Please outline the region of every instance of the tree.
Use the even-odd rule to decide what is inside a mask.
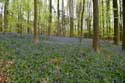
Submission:
[[[1,33],[3,28],[2,25],[2,13],[3,7],[1,5],[0,11],[1,9],[0,14],[0,31]]]
[[[57,35],[58,37],[61,33],[60,22],[60,0],[57,0]]]
[[[91,0],[88,0],[87,7],[87,9],[90,11],[88,11],[87,24],[88,36],[90,38],[92,34],[91,27],[92,20],[91,9]]]
[[[77,2],[76,9],[77,20],[77,24],[78,30],[77,28],[78,33],[78,37],[80,37],[80,14],[82,7],[82,2],[78,0]]]
[[[30,26],[29,28],[30,22],[30,6],[28,2],[30,0],[27,0],[27,10],[28,8],[27,13],[27,32],[30,33]]]
[[[9,0],[5,0],[4,5],[4,32],[7,32],[8,26],[8,15],[9,11],[8,10]]]
[[[23,17],[22,12],[23,12],[22,9],[22,0],[20,1],[18,0],[18,28],[17,26],[18,30],[18,32],[22,37],[23,33],[23,26],[22,22],[23,18],[22,20]]]
[[[62,0],[62,18],[61,22],[62,26],[61,25],[62,29],[62,35],[65,36],[65,25],[64,20],[65,22],[65,17],[64,4],[64,0]]]
[[[83,34],[83,22],[84,10],[85,0],[82,1],[83,5],[82,3],[83,8],[82,6],[81,16],[81,20],[79,21],[81,21],[80,30],[80,42],[82,42]]]
[[[108,39],[110,39],[111,29],[111,25],[110,27],[111,22],[110,19],[111,21],[110,17],[110,13],[111,13],[110,9],[110,5],[111,1],[109,0],[107,0],[106,3],[107,8],[106,11],[106,24],[108,36]]]
[[[74,33],[74,0],[69,0],[68,4],[69,2],[69,12],[70,24],[70,37],[73,37]]]
[[[125,1],[123,0],[122,0],[123,4],[123,32],[122,41],[123,45],[122,43],[122,49],[125,50]]]
[[[48,33],[49,37],[51,33],[51,29],[52,19],[52,0],[49,0],[49,20]]]
[[[93,47],[94,51],[99,52],[99,11],[98,4],[98,0],[93,0]]]
[[[34,44],[39,44],[39,36],[37,23],[37,1],[39,0],[34,0],[34,39],[33,37]]]
[[[118,19],[118,5],[117,0],[113,0],[113,4],[114,12],[114,44],[118,45],[119,43],[119,39],[120,41],[119,36],[120,35],[119,32]]]

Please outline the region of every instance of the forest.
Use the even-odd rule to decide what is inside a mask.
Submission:
[[[0,0],[0,83],[125,83],[125,0]]]

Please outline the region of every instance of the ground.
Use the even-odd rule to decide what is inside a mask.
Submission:
[[[79,43],[79,40],[76,38],[56,37],[52,37],[40,36],[40,43],[41,44],[37,45],[32,44],[32,35],[25,35],[22,37],[16,34],[6,34],[4,35],[0,34],[0,83],[3,81],[6,81],[2,83],[56,83],[124,83],[125,81],[125,52],[122,52],[120,44],[119,46],[114,46],[111,42],[105,41],[101,41],[101,52],[98,54],[93,51],[92,50],[91,46],[92,40],[90,39],[83,39],[82,43]]]

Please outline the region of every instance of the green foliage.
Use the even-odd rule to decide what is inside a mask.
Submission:
[[[72,44],[62,43],[53,41],[49,42],[51,41],[45,37],[42,37],[42,43],[38,46],[33,45],[31,41],[31,36],[20,37],[13,35],[14,36],[8,35],[10,36],[0,36],[0,59],[2,59],[5,61],[14,61],[15,64],[8,71],[9,75],[11,79],[12,83],[31,83],[31,82],[35,83],[39,82],[40,83],[45,83],[45,81],[49,83],[99,83],[114,83],[114,81],[116,81],[115,83],[124,83],[125,79],[125,69],[124,71],[125,63],[125,58],[122,53],[117,53],[113,51],[109,50],[114,48],[114,47],[110,45],[106,47],[103,46],[102,53],[98,54],[94,53],[95,52],[89,51],[92,49],[86,48],[85,49],[83,45],[76,44],[70,43]]]

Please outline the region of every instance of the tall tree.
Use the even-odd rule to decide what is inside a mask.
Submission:
[[[60,20],[60,0],[57,0],[57,35],[59,36],[61,33]]]
[[[27,32],[30,33],[30,25],[29,27],[30,23],[30,4],[28,2],[30,0],[27,0],[27,9],[28,9],[27,12]]]
[[[49,20],[48,33],[49,37],[51,33],[51,29],[52,19],[52,0],[49,0]]]
[[[113,8],[114,12],[114,44],[118,45],[120,38],[119,30],[118,21],[118,5],[117,0],[113,0],[113,6],[114,10]]]
[[[91,11],[91,0],[88,0],[87,7],[87,9],[90,11],[88,11],[87,24],[88,36],[89,37],[91,37],[92,34],[91,29],[92,18]]]
[[[83,22],[84,10],[85,0],[83,0],[82,3],[82,9],[81,14],[81,18],[80,22],[81,20],[80,31],[80,42],[82,42],[83,34]]]
[[[105,0],[102,0],[102,4],[101,2],[102,6],[102,17],[101,15],[102,19],[102,26],[103,32],[102,30],[103,34],[103,37],[105,37]]]
[[[69,0],[68,4],[69,2],[69,12],[70,24],[70,37],[73,37],[74,33],[74,0]]]
[[[19,4],[18,7],[19,7],[18,12],[18,24],[19,24],[17,28],[18,28],[18,32],[22,37],[23,33],[23,29],[22,18],[23,18],[22,11],[23,13],[22,8],[22,1],[21,3],[22,0],[17,3]]]
[[[77,24],[78,30],[77,28],[78,33],[78,37],[80,37],[80,17],[81,19],[80,13],[82,9],[82,2],[78,0],[77,2],[76,9],[77,20]]]
[[[2,13],[3,7],[1,5],[0,12],[0,32],[2,32],[2,27],[3,29],[2,24]]]
[[[8,10],[9,0],[5,0],[4,5],[4,32],[7,32],[8,26],[8,13],[9,11]]]
[[[38,0],[34,0],[34,36],[33,40],[34,44],[39,44],[39,36],[37,22],[38,24],[37,19],[37,4]]]
[[[123,4],[123,32],[122,41],[123,45],[122,43],[122,49],[125,50],[125,1],[123,0],[122,0]]]
[[[64,4],[64,0],[62,0],[62,19],[61,23],[62,21],[61,25],[62,23],[61,29],[62,27],[62,35],[65,36],[65,25],[64,20],[65,22],[65,17]]]
[[[118,16],[119,20],[118,18],[119,22],[119,30],[120,34],[119,32],[120,38],[120,42],[122,39],[122,28],[123,30],[122,21],[122,0],[119,0],[118,7],[119,5],[118,9],[119,7],[119,18]]]
[[[106,28],[107,26],[108,39],[110,39],[111,29],[111,25],[110,27],[111,22],[109,21],[111,20],[110,17],[111,19],[110,13],[111,13],[110,9],[110,5],[111,1],[110,0],[106,0],[106,7],[107,5],[106,12]]]
[[[94,51],[99,52],[99,13],[98,0],[93,0],[93,17],[94,15],[93,20],[93,47]]]

